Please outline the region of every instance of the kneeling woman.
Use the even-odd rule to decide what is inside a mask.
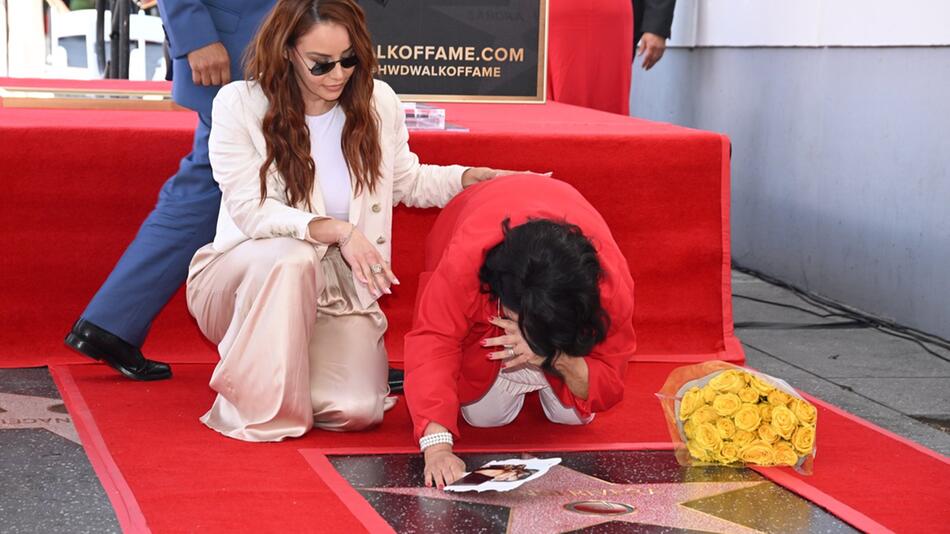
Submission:
[[[387,396],[387,359],[382,337],[388,322],[375,301],[397,281],[389,267],[392,206],[399,202],[414,206],[443,206],[465,186],[498,174],[490,169],[421,165],[408,146],[408,134],[399,100],[388,84],[373,81],[376,62],[362,11],[353,0],[279,0],[252,43],[246,70],[251,79],[223,86],[214,101],[209,149],[214,178],[220,184],[222,199],[215,240],[198,251],[190,264],[187,283],[188,306],[204,334],[217,344],[221,358],[210,382],[218,397],[201,421],[227,436],[248,441],[273,441],[304,434],[314,426],[331,430],[360,430],[381,421]]]
[[[601,216],[575,189],[563,182],[533,174],[494,179],[466,190],[444,208],[430,234],[413,327],[405,340],[406,396],[415,432],[425,456],[425,484],[448,485],[464,473],[464,463],[452,453],[453,440],[459,436],[458,414],[475,427],[501,426],[510,423],[521,410],[526,392],[538,391],[545,416],[554,423],[573,425],[588,424],[596,412],[606,410],[623,399],[625,366],[636,346],[633,325],[633,282],[626,263]]]

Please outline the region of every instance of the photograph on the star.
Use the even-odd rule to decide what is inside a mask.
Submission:
[[[530,480],[534,480],[543,476],[555,465],[561,462],[561,458],[549,458],[547,459],[512,459],[489,462],[467,474],[453,484],[445,487],[445,491],[456,492],[475,491],[479,492],[490,491],[505,492],[514,490]]]

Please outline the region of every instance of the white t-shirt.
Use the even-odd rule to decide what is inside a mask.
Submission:
[[[345,121],[345,114],[338,103],[329,111],[317,116],[306,115],[306,121],[310,130],[311,152],[315,164],[318,184],[323,194],[327,215],[334,218],[345,221],[349,219],[349,208],[352,192],[350,177],[342,149],[342,134]]]

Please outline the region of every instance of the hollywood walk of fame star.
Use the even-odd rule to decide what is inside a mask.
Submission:
[[[11,429],[25,429],[36,428],[45,429],[78,444],[82,444],[70,417],[60,411],[51,410],[51,408],[63,405],[63,400],[53,398],[5,393],[0,393],[0,409],[5,411],[0,413],[0,430]]]
[[[485,504],[509,508],[508,534],[573,531],[609,521],[648,524],[672,528],[685,528],[713,532],[747,534],[760,532],[730,521],[684,506],[684,503],[766,483],[762,481],[748,482],[711,482],[616,484],[561,466],[554,466],[547,475],[508,493],[451,493],[435,488],[405,487],[359,488],[360,490],[414,496],[423,498]],[[629,505],[634,508],[631,513],[599,516],[571,511],[564,507],[580,501],[602,501]]]

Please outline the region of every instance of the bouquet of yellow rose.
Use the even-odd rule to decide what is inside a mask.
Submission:
[[[680,465],[775,466],[790,466],[803,473],[810,473],[816,452],[815,443],[817,416],[816,408],[784,381],[762,373],[719,361],[711,361],[674,369],[658,395],[663,408]]]

